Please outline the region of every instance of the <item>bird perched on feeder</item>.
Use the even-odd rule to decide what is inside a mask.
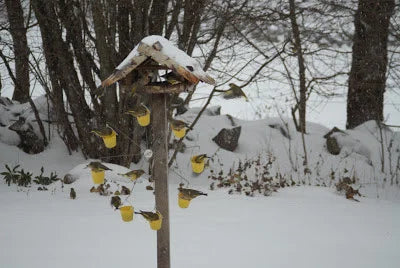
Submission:
[[[190,128],[190,126],[185,122],[184,121],[171,118],[169,120],[172,128],[176,130],[180,130],[184,128]]]
[[[92,171],[99,172],[108,170],[112,171],[113,170],[109,168],[104,165],[100,162],[94,161],[95,162],[91,162],[86,166],[89,167]]]
[[[205,154],[199,154],[201,155],[197,155],[192,157],[193,161],[197,162],[195,163],[199,163],[203,162],[206,158],[210,158]]]
[[[170,84],[173,85],[178,84],[186,81],[185,80],[181,75],[174,73],[176,72],[171,71],[161,76],[163,78]]]
[[[91,132],[95,134],[100,137],[104,137],[112,135],[113,129],[108,126],[101,128],[92,130]]]
[[[118,196],[112,196],[110,204],[112,204],[110,205],[116,208],[114,209],[118,209],[121,205],[121,198]]]
[[[248,100],[248,98],[242,90],[241,87],[240,87],[233,83],[231,83],[229,84],[230,88],[229,90],[224,91],[223,96],[225,99],[230,99],[235,98],[244,97],[247,102]]]
[[[73,199],[73,201],[76,197],[76,193],[73,187],[72,189],[71,187],[70,192],[70,199]]]
[[[155,213],[150,211],[142,211],[142,210],[139,212],[135,212],[135,214],[139,214],[143,216],[146,220],[151,221],[155,221],[160,219],[161,214],[159,212]]]
[[[141,169],[137,169],[139,170],[132,170],[124,174],[118,173],[118,175],[126,177],[133,181],[138,179],[140,177],[145,173],[145,171]]]
[[[146,106],[142,104],[140,104],[132,109],[125,112],[125,114],[129,114],[136,117],[140,117],[146,115],[148,112],[148,110]]]
[[[197,190],[186,188],[184,188],[180,187],[179,189],[178,187],[180,198],[182,198],[188,200],[190,200],[202,195],[207,196],[208,194]]]

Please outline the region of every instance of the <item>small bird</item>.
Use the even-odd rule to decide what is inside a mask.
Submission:
[[[133,116],[138,117],[145,116],[149,111],[147,107],[145,105],[141,104],[132,109],[125,112],[125,114],[129,114]]]
[[[206,159],[204,158],[209,158],[206,154],[202,154],[200,155],[196,155],[192,157],[192,160],[197,163],[201,163]]]
[[[136,170],[132,170],[124,174],[118,173],[118,175],[126,177],[133,181],[137,179],[142,176],[145,172],[144,170],[140,169]]]
[[[248,98],[242,90],[241,87],[240,87],[233,83],[229,83],[230,89],[225,91],[223,94],[223,97],[226,99],[230,99],[235,98],[244,97],[246,101],[249,101]]]
[[[104,137],[112,135],[113,131],[113,129],[107,126],[106,127],[98,129],[97,129],[90,131],[100,137]]]
[[[100,162],[94,161],[96,162],[91,162],[86,166],[89,167],[92,171],[99,172],[103,171],[108,170],[112,171],[113,170],[109,168],[104,165]]]
[[[70,199],[74,199],[72,200],[76,199],[76,193],[73,187],[72,189],[71,187],[70,192]]]
[[[149,211],[142,211],[142,210],[139,212],[135,212],[135,214],[139,214],[143,216],[146,220],[151,221],[155,221],[160,219],[161,215],[158,211],[156,213]]]
[[[175,73],[176,72],[171,71],[161,76],[163,78],[170,84],[173,85],[180,83],[185,82],[185,79],[181,76],[180,75]]]
[[[116,210],[117,209],[121,206],[121,198],[118,196],[112,196],[111,199],[110,203],[112,207],[113,206]]]
[[[180,130],[184,128],[190,128],[190,126],[185,122],[184,121],[171,118],[169,120],[172,128],[175,130]]]
[[[131,192],[130,189],[125,186],[122,186],[120,194],[123,195],[130,195]]]
[[[183,187],[179,188],[178,187],[179,193],[179,197],[188,200],[190,200],[202,195],[207,196],[208,194],[197,190],[186,188],[181,188]]]

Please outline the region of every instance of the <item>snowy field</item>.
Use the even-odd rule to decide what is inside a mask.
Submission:
[[[210,192],[208,197],[194,199],[188,209],[180,209],[177,204],[177,186],[173,183],[170,187],[171,231],[171,249],[172,267],[358,267],[400,267],[400,204],[395,202],[364,198],[359,203],[350,201],[334,193],[331,189],[314,187],[299,187],[283,189],[269,197],[257,197],[231,196],[221,191]],[[69,199],[69,185],[62,191],[59,186],[48,192],[27,191],[16,193],[16,187],[9,188],[4,184],[0,183],[0,210],[1,214],[0,247],[0,267],[14,268],[21,267],[156,267],[156,234],[141,217],[136,216],[131,223],[122,222],[119,213],[109,207],[109,198],[89,193],[91,182],[89,174],[74,186],[78,196],[76,200]],[[134,195],[134,206],[144,209],[154,207],[152,192],[144,190],[144,183],[136,185]]]

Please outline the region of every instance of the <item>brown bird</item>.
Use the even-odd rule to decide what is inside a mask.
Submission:
[[[123,195],[129,195],[131,193],[130,189],[124,186],[122,186],[120,194]]]
[[[230,99],[235,98],[244,97],[246,101],[249,101],[248,98],[240,87],[233,83],[229,83],[230,89],[225,91],[223,94],[223,97],[226,99]]]
[[[112,207],[113,206],[116,210],[117,209],[121,206],[121,198],[118,196],[112,196],[110,203]]]
[[[99,136],[100,137],[104,137],[109,136],[113,133],[113,129],[107,126],[106,127],[92,130],[91,132]]]
[[[148,113],[148,109],[145,105],[141,104],[137,106],[136,106],[132,109],[129,110],[124,113],[127,114],[137,117],[140,117],[146,115]]]
[[[123,174],[119,173],[118,174],[118,175],[126,177],[132,180],[133,181],[137,179],[142,176],[145,172],[144,170],[140,169],[136,170],[132,170],[128,172]]]
[[[201,155],[197,155],[192,157],[193,161],[197,162],[195,163],[200,163],[204,161],[206,157],[207,158],[210,158],[205,154],[199,154]]]
[[[186,188],[178,188],[179,192],[181,198],[188,200],[190,200],[202,195],[207,196],[208,194],[197,190]]]
[[[70,192],[70,199],[74,199],[72,200],[76,199],[76,193],[73,187],[72,189],[71,187]]]
[[[163,78],[170,84],[172,85],[180,83],[185,82],[185,79],[181,76],[180,75],[175,73],[172,71],[160,76]]]
[[[159,212],[155,213],[150,211],[142,211],[142,210],[139,212],[135,212],[135,214],[139,214],[143,216],[146,220],[151,221],[155,221],[159,219],[161,215]]]
[[[184,128],[190,128],[190,126],[185,122],[184,121],[171,118],[169,120],[172,128],[176,130],[180,130]]]
[[[91,162],[86,166],[88,167],[93,171],[98,172],[108,170],[112,171],[113,170],[109,168],[104,165],[100,162],[96,161],[92,162]]]

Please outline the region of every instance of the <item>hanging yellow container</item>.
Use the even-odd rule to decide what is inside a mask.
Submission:
[[[203,172],[205,165],[205,163],[204,158],[202,161],[198,162],[195,161],[196,156],[195,156],[191,158],[191,163],[193,172],[194,172],[199,174]]]
[[[106,136],[102,136],[103,142],[104,140],[105,147],[109,148],[113,148],[115,147],[117,143],[116,138],[117,135],[115,131],[113,130],[111,134]]]
[[[105,173],[104,169],[103,171],[96,171],[92,170],[91,172],[92,178],[94,184],[103,184],[104,182]]]
[[[156,213],[159,215],[159,219],[158,220],[150,221],[149,220],[150,228],[153,230],[157,230],[161,229],[162,223],[162,215],[158,212]]]
[[[175,136],[180,139],[181,138],[185,136],[186,132],[186,128],[178,129],[176,129],[172,128],[172,130]]]
[[[134,210],[133,206],[124,206],[119,208],[121,215],[123,221],[128,222],[132,221],[133,219]]]
[[[178,204],[180,208],[188,208],[191,200],[186,199],[182,198],[182,194],[180,192],[178,195]]]
[[[145,115],[141,116],[137,116],[136,118],[138,122],[139,125],[142,126],[148,126],[150,123],[150,111],[147,107],[146,110],[146,111]]]

